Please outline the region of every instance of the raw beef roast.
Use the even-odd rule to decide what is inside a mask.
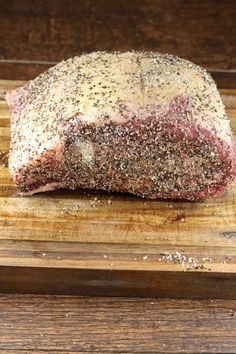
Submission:
[[[228,119],[214,81],[205,70],[185,60],[176,57],[150,52],[133,52],[119,53],[96,52],[63,61],[20,88],[8,93],[6,97],[11,109],[11,142],[9,164],[12,177],[23,195],[63,188],[88,188],[131,193],[148,198],[173,198],[195,200],[215,195],[225,190],[235,176],[236,152]]]

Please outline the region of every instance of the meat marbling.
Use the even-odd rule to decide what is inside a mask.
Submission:
[[[97,52],[72,58],[61,62],[22,87],[7,93],[6,98],[11,109],[11,140],[9,166],[14,181],[23,195],[63,188],[87,188],[111,191],[128,192],[148,198],[171,198],[196,200],[216,195],[225,190],[235,176],[236,168],[236,152],[229,121],[215,83],[206,71],[193,63],[173,56],[150,52],[117,52]]]

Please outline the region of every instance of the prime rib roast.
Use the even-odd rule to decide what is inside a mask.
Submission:
[[[7,93],[6,98],[11,110],[11,142],[9,160],[9,166],[12,177],[22,196],[62,188],[85,188],[132,193],[147,198],[172,198],[192,200],[204,199],[224,191],[233,179],[236,171],[236,150],[230,127],[230,123],[214,81],[206,71],[193,63],[170,55],[165,55],[153,52],[115,52],[96,52],[71,58],[56,65],[22,87]]]

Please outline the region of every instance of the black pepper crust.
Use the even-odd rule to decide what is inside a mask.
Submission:
[[[12,136],[9,161],[10,169],[14,180],[19,186],[22,193],[29,194],[59,187],[74,188],[81,187],[133,193],[148,198],[169,198],[200,199],[217,194],[225,189],[235,176],[235,148],[228,119],[215,84],[205,70],[185,60],[173,56],[150,52],[134,52],[118,53],[98,52],[69,59],[60,63],[24,86],[8,94],[7,98],[12,112]]]

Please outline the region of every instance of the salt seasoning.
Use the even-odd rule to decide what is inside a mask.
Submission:
[[[113,52],[97,52],[76,57],[63,61],[20,88],[13,91],[7,98],[10,102],[13,118],[10,157],[11,170],[20,187],[23,194],[30,194],[41,190],[62,187],[74,189],[78,187],[111,191],[130,192],[147,198],[184,198],[189,200],[200,199],[216,193],[227,186],[234,177],[233,166],[233,145],[231,141],[232,135],[224,107],[214,82],[205,70],[181,58],[150,52],[138,52],[132,51],[127,53]],[[95,198],[91,203],[92,208],[97,207],[100,201]]]

